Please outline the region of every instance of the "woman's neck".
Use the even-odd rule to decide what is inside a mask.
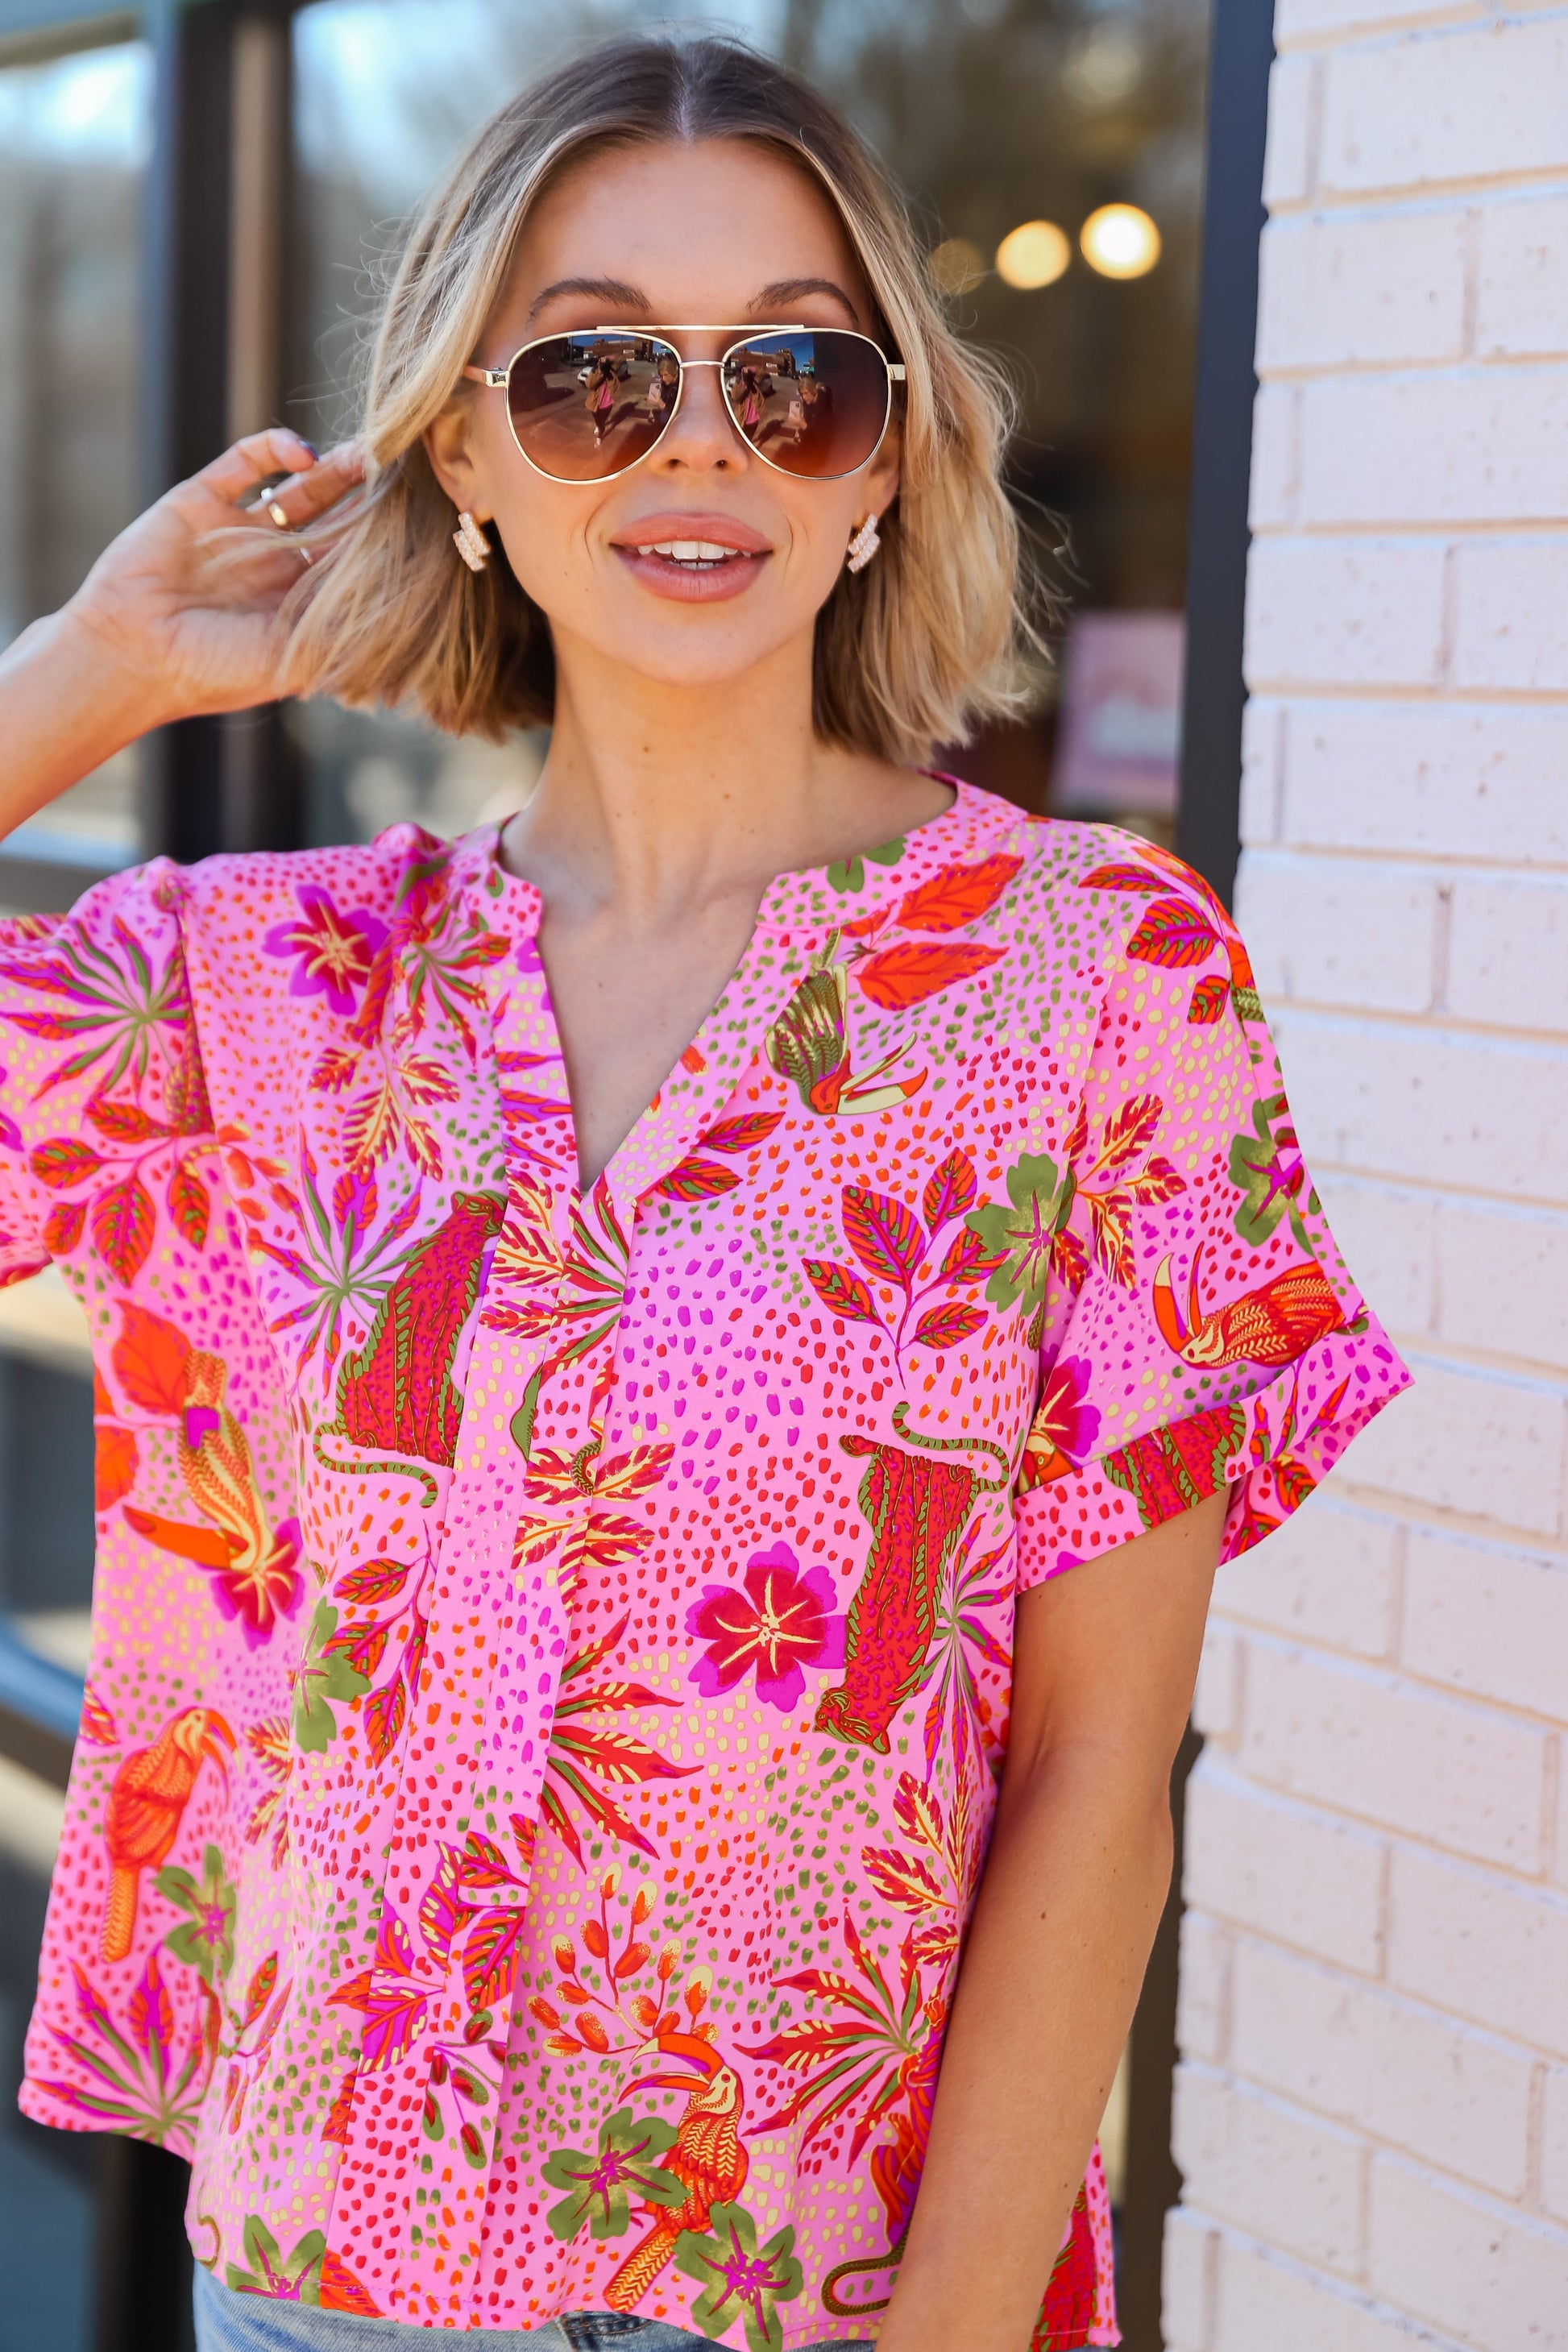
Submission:
[[[810,646],[788,646],[737,680],[692,687],[649,680],[579,646],[558,648],[556,703],[551,750],[530,806],[508,827],[501,856],[508,867],[534,882],[552,904],[585,913],[613,906],[636,925],[659,924],[716,898],[759,894],[774,875],[863,851],[940,813],[952,795],[931,778],[822,741],[812,728]]]

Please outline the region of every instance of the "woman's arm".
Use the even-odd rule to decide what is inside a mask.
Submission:
[[[928,2154],[897,2285],[878,2352],[1026,2352],[1136,2002],[1172,1872],[1169,1776],[1189,1711],[1226,1505],[1217,1496],[1108,1556],[1050,1580],[1019,1596],[1008,1750],[994,1832],[964,1953],[942,2065]]]
[[[0,836],[8,832],[122,746],[173,718],[266,702],[282,690],[286,647],[275,625],[279,606],[300,575],[300,551],[268,517],[251,512],[258,487],[281,473],[293,476],[271,495],[291,530],[314,522],[362,478],[359,454],[349,446],[321,459],[296,435],[279,428],[240,442],[196,476],[169,492],[114,541],[66,607],[24,631],[0,657]]]

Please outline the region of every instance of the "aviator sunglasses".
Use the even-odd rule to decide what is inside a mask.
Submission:
[[[553,335],[524,344],[501,370],[467,364],[464,377],[506,394],[510,429],[521,456],[540,474],[563,484],[608,480],[636,466],[656,446],[676,412],[689,370],[716,367],[731,419],[751,450],[774,469],[800,478],[827,480],[858,472],[877,453],[889,425],[893,383],[905,381],[905,370],[863,333],[837,328],[763,327],[730,344],[718,360],[686,360],[666,336],[633,326],[608,326]],[[680,325],[670,333],[726,333],[727,327]]]

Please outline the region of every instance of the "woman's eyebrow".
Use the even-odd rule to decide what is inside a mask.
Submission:
[[[531,304],[529,314],[530,321],[552,299],[566,296],[586,297],[627,310],[647,312],[651,307],[645,292],[627,282],[609,278],[572,277],[555,281],[543,289]]]
[[[752,316],[780,312],[804,297],[811,295],[826,296],[837,301],[858,326],[859,313],[858,307],[847,291],[836,282],[820,277],[802,277],[775,281],[763,288],[748,307]]]

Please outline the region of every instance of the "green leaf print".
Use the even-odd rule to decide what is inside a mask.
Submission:
[[[323,2232],[316,2229],[301,2238],[286,2259],[260,2215],[247,2215],[243,2227],[243,2249],[251,2266],[248,2272],[231,2261],[226,2267],[226,2284],[231,2292],[318,2305],[321,2298],[321,2273],[326,2249]]]
[[[1058,1255],[1076,1192],[1076,1179],[1069,1166],[1059,1171],[1048,1154],[1025,1155],[1005,1173],[1009,1204],[993,1203],[967,1214],[964,1225],[982,1241],[990,1257],[999,1260],[987,1284],[985,1297],[992,1304],[1005,1308],[1021,1298],[1027,1315],[1034,1317],[1043,1306],[1052,1267]]]
[[[573,2149],[555,2150],[543,2167],[543,2178],[552,2186],[569,2192],[546,2214],[547,2224],[556,2238],[570,2242],[587,2221],[595,2241],[624,2234],[630,2221],[632,2195],[658,2206],[678,2207],[689,2193],[684,2182],[662,2168],[658,2159],[675,2143],[675,2128],[657,2117],[634,2117],[629,2107],[619,2108],[602,2124],[596,2155]]]
[[[846,860],[836,860],[826,867],[826,877],[831,887],[842,894],[858,893],[865,886],[865,861],[887,866],[896,866],[906,851],[906,838],[900,836],[879,846],[854,856]]]
[[[803,2268],[794,2253],[795,2231],[785,2226],[759,2250],[754,2220],[738,2204],[715,2203],[710,2210],[710,2235],[684,2231],[677,2242],[676,2265],[704,2287],[691,2310],[692,2320],[710,2338],[721,2337],[743,2312],[749,2352],[782,2352],[783,2329],[776,2305],[798,2296],[803,2284]]]
[[[1287,1213],[1296,1240],[1304,1250],[1311,1250],[1301,1213],[1319,1214],[1321,1202],[1309,1182],[1285,1095],[1279,1094],[1253,1105],[1253,1134],[1240,1133],[1231,1139],[1228,1165],[1229,1180],[1243,1192],[1244,1199],[1235,1216],[1236,1229],[1242,1239],[1257,1248],[1266,1242]]]
[[[199,1883],[184,1868],[169,1864],[159,1870],[154,1883],[158,1893],[191,1916],[164,1937],[164,1946],[179,1961],[195,1968],[208,1990],[216,1990],[233,1966],[237,1889],[226,1877],[221,1850],[214,1843],[204,1848],[202,1878]]]
[[[301,1752],[324,1752],[336,1737],[337,1726],[331,1702],[355,1699],[370,1688],[370,1679],[356,1669],[344,1650],[332,1646],[339,1616],[335,1607],[323,1599],[316,1606],[293,1689],[293,1728],[295,1743]]]

